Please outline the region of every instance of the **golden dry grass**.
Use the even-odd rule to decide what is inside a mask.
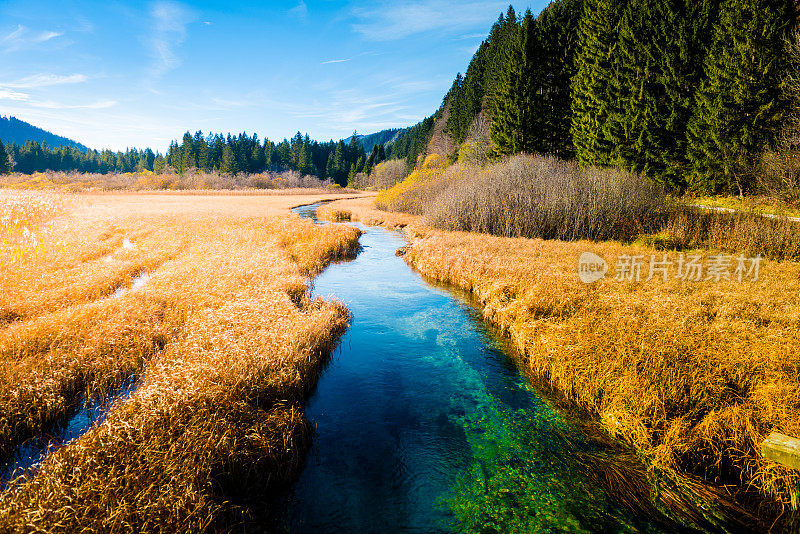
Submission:
[[[595,415],[607,432],[635,446],[649,468],[683,478],[686,485],[697,485],[689,479],[694,476],[731,494],[770,522],[784,511],[783,520],[800,508],[800,473],[763,459],[759,444],[772,430],[800,438],[800,265],[795,262],[764,261],[758,282],[687,282],[657,279],[642,283],[608,280],[585,286],[577,276],[578,257],[586,250],[603,256],[612,268],[620,254],[663,255],[651,248],[618,244],[493,237],[484,234],[438,231],[423,225],[420,218],[414,218],[405,230],[411,244],[404,255],[407,261],[424,275],[471,292],[482,306],[485,319],[501,328],[519,349],[521,367],[536,381],[557,391],[572,403]],[[370,208],[365,200],[333,202],[326,209],[349,210],[362,220],[391,222],[392,215]]]
[[[318,208],[317,213],[319,218],[335,222],[342,220],[359,221],[366,225],[384,226],[390,228],[402,228],[419,219],[415,216],[403,213],[379,210],[374,207],[375,197],[364,197],[355,199],[340,200],[325,204]]]
[[[49,455],[39,471],[19,479],[0,498],[0,531],[42,530],[99,532],[184,530],[199,531],[211,525],[229,525],[249,518],[248,496],[268,493],[294,473],[309,442],[308,424],[302,416],[302,403],[349,318],[342,305],[309,300],[305,281],[330,261],[353,254],[358,245],[358,231],[348,227],[319,227],[288,214],[288,208],[326,198],[322,195],[259,197],[98,195],[81,198],[68,214],[53,221],[53,234],[68,245],[39,264],[21,262],[7,267],[21,284],[30,283],[22,274],[26,268],[64,272],[33,288],[15,287],[27,305],[15,320],[0,330],[0,360],[3,364],[0,385],[0,436],[7,450],[22,438],[39,432],[66,416],[81,392],[104,393],[132,374],[144,371],[143,383],[133,396],[112,408],[107,418],[79,439]],[[135,261],[124,254],[145,257],[139,265],[152,276],[146,287],[117,296],[108,296],[105,277],[81,274],[81,268],[95,274],[97,256],[110,253],[122,263]],[[93,295],[59,288],[59,283],[70,288],[95,284]],[[119,236],[127,236],[137,249],[119,251]],[[41,294],[63,295],[58,300]]]

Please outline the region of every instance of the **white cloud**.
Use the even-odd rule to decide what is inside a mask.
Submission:
[[[506,0],[482,2],[471,0],[463,2],[455,0],[419,0],[401,4],[385,1],[375,7],[354,9],[353,14],[359,22],[352,24],[353,30],[374,41],[386,41],[400,39],[416,34],[429,31],[462,30],[484,25],[488,26],[507,6]]]
[[[151,75],[153,79],[157,78],[179,66],[181,62],[176,52],[177,48],[185,41],[187,33],[187,25],[195,20],[196,16],[191,10],[175,2],[158,2],[152,5],[151,12],[153,30],[149,37],[148,42],[153,60]]]
[[[308,18],[308,9],[306,4],[304,0],[299,0],[299,2],[296,6],[289,10],[289,15],[290,15],[304,21]]]
[[[325,65],[326,64],[331,64],[348,62],[352,60],[352,58],[349,58],[345,59],[338,59],[321,62],[321,64]]]
[[[16,30],[13,31],[4,37],[2,41],[16,41],[22,38],[25,33],[27,32],[27,28],[21,25],[18,25]]]
[[[106,109],[115,106],[118,102],[111,100],[101,100],[93,103],[72,105],[64,104],[52,101],[33,102],[30,104],[34,107],[48,109]]]
[[[42,31],[34,35],[30,29],[18,23],[17,28],[2,38],[2,42],[4,43],[6,52],[19,50],[28,46],[43,43],[64,35],[64,32],[50,31]]]
[[[23,88],[27,89],[58,85],[78,83],[84,83],[88,78],[82,74],[76,74],[64,76],[53,74],[46,74],[42,73],[29,76],[12,82],[4,83],[0,83],[0,86],[12,88]]]
[[[0,89],[0,100],[4,99],[6,100],[23,101],[27,101],[30,99],[29,95],[11,90]]]
[[[64,32],[46,31],[42,32],[33,39],[34,42],[45,42],[57,37],[64,35]]]

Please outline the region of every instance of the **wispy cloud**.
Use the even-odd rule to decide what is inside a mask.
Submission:
[[[321,62],[322,65],[329,64],[342,63],[352,61],[353,58],[349,58],[345,59],[337,59]]]
[[[423,32],[449,30],[463,30],[486,24],[494,19],[507,5],[506,0],[481,1],[469,0],[464,2],[456,0],[419,0],[400,4],[385,0],[371,8],[355,8],[352,13],[358,21],[352,25],[353,30],[374,41],[386,41],[400,39]]]
[[[35,36],[33,39],[34,42],[45,42],[57,37],[64,35],[64,32],[44,31]]]
[[[31,105],[38,108],[63,110],[68,109],[106,109],[114,106],[118,103],[113,100],[102,100],[86,104],[65,104],[52,101],[32,102]]]
[[[64,35],[64,32],[54,31],[50,30],[34,32],[19,23],[16,29],[1,38],[6,52],[13,51],[46,42]]]
[[[28,94],[17,92],[12,90],[0,89],[0,100],[6,99],[4,100],[24,101],[28,101],[30,98]]]
[[[0,81],[0,87],[15,88],[22,88],[27,89],[66,84],[82,83],[86,81],[87,77],[82,74],[75,74],[65,76],[61,75],[40,73],[22,78],[13,82],[4,83]]]
[[[152,22],[152,32],[149,37],[148,42],[153,60],[150,74],[151,82],[179,66],[181,61],[177,54],[176,49],[185,41],[187,34],[187,26],[196,19],[196,15],[188,8],[180,4],[173,2],[160,1],[153,4],[150,11]]]
[[[28,30],[23,25],[18,25],[17,28],[2,38],[4,42],[14,42],[20,40],[25,34]]]
[[[303,21],[307,20],[308,16],[308,9],[305,0],[299,0],[298,4],[292,8],[288,11],[289,15],[299,19]]]

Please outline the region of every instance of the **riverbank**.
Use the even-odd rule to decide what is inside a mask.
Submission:
[[[331,203],[319,211],[323,217],[328,210],[349,211],[352,218],[404,227],[411,246],[402,251],[407,262],[426,276],[470,291],[482,305],[484,317],[504,331],[517,347],[525,371],[598,419],[607,433],[636,447],[646,468],[699,488],[698,483],[733,497],[768,524],[797,514],[800,486],[799,472],[762,459],[759,445],[771,430],[800,437],[800,344],[800,305],[796,297],[800,288],[800,267],[797,263],[762,261],[758,280],[683,281],[673,278],[647,280],[647,264],[640,282],[615,280],[612,273],[618,257],[644,256],[646,265],[652,253],[662,260],[664,251],[612,242],[569,242],[494,237],[480,234],[437,231],[425,226],[420,218],[377,211],[364,199]],[[612,272],[602,281],[586,285],[578,279],[578,257],[584,252],[591,252],[607,260]]]
[[[129,397],[111,406],[104,418],[77,439],[47,455],[42,463],[15,480],[0,496],[0,531],[103,532],[225,529],[252,521],[265,512],[269,494],[285,487],[303,463],[310,444],[310,425],[303,415],[303,403],[350,318],[342,304],[310,298],[306,283],[328,263],[357,253],[359,232],[351,227],[320,227],[289,214],[290,207],[340,196],[313,194],[263,197],[107,194],[67,198],[64,212],[39,222],[26,215],[27,233],[18,225],[7,230],[17,241],[14,256],[2,258],[4,295],[15,295],[0,305],[8,321],[0,329],[3,370],[0,392],[3,437],[7,451],[30,435],[52,432],[52,426],[67,417],[82,395],[102,395],[118,384],[140,375],[139,387]],[[130,288],[132,274],[146,269],[149,279],[142,287]],[[114,296],[122,280],[130,290]],[[32,248],[30,233],[38,240]]]

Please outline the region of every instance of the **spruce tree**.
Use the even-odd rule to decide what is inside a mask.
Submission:
[[[617,49],[612,59],[608,88],[607,115],[601,129],[604,142],[610,151],[610,163],[644,174],[673,188],[685,188],[686,130],[693,106],[693,98],[702,76],[701,58],[707,42],[708,29],[716,11],[714,0],[631,0],[621,21]]]
[[[613,58],[617,47],[619,23],[628,0],[586,0],[579,29],[579,40],[582,45],[576,60],[578,68],[572,82],[572,120],[571,131],[577,159],[583,165],[608,165],[611,160],[611,148],[604,138],[602,129],[608,115],[613,96],[609,91],[609,82],[611,75]]]
[[[691,184],[694,189],[710,192],[735,192],[741,194],[752,185],[755,165],[762,151],[774,142],[786,111],[786,105],[782,93],[782,76],[786,70],[786,58],[783,48],[785,38],[794,20],[793,0],[723,0],[712,44],[705,61],[705,78],[697,95],[695,113],[690,123],[688,154],[692,165]]]
[[[571,131],[572,115],[571,104],[572,100],[571,82],[576,70],[576,62],[575,57],[579,49],[578,32],[583,7],[583,0],[561,0],[553,2],[540,13],[535,26],[535,35],[531,42],[536,42],[537,48],[535,66],[537,71],[532,74],[531,83],[537,88],[534,97],[533,117],[536,122],[536,133],[533,151],[553,154],[565,158],[570,158],[574,154]]]
[[[490,133],[493,144],[493,155],[497,157],[522,152],[526,113],[524,96],[527,92],[525,52],[526,38],[523,27],[515,19],[513,8],[509,8],[509,14],[506,19],[502,35],[501,64],[494,83],[491,112],[492,125]]]
[[[10,159],[5,147],[0,140],[0,174],[9,174],[11,171],[11,164]]]

